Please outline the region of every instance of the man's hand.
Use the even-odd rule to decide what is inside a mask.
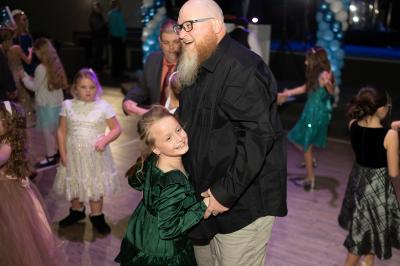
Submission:
[[[204,219],[206,219],[210,217],[210,215],[216,216],[217,215],[224,212],[228,211],[229,209],[222,205],[216,200],[212,194],[210,189],[208,189],[208,190],[200,194],[204,198],[209,198],[209,203],[207,208],[204,214]]]
[[[142,115],[149,110],[139,107],[137,103],[131,100],[127,100],[123,102],[123,108],[125,112],[129,115]]]
[[[393,121],[391,124],[391,128],[394,130],[399,130],[400,128],[400,120],[398,121]]]
[[[125,111],[127,113],[131,115],[134,114],[136,114],[136,111],[137,103],[133,102],[135,101],[129,100],[127,100],[123,102],[123,108]]]

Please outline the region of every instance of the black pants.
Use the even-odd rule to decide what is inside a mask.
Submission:
[[[113,77],[117,77],[122,76],[124,69],[125,69],[126,59],[125,43],[122,38],[118,37],[114,37],[112,36],[111,35],[110,40],[112,51],[112,75]]]
[[[105,38],[97,38],[93,37],[92,40],[91,62],[92,69],[93,68],[98,71],[101,71],[104,65],[104,50],[106,43],[107,39]]]

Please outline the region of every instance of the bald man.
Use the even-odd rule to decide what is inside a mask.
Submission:
[[[286,196],[286,156],[285,136],[278,116],[276,100],[277,93],[275,80],[270,70],[260,57],[230,38],[226,33],[222,10],[213,0],[190,0],[183,5],[179,13],[178,23],[174,28],[182,43],[182,52],[177,69],[184,88],[180,96],[180,105],[178,114],[189,136],[190,150],[184,158],[184,164],[198,197],[210,197],[210,203],[205,214],[205,219],[188,233],[194,243],[196,258],[199,265],[221,265],[225,266],[252,265],[265,265],[266,244],[270,238],[273,224],[276,216],[283,216],[287,215]]]

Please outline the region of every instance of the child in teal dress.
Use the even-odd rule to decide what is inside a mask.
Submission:
[[[134,188],[143,192],[143,198],[130,219],[126,234],[121,244],[121,251],[115,260],[122,265],[151,265],[190,266],[197,265],[191,241],[187,237],[186,232],[203,218],[208,202],[208,197],[201,201],[197,200],[193,189],[190,184],[182,162],[182,155],[189,151],[187,134],[168,110],[161,106],[153,106],[141,119],[138,123],[138,133],[140,137],[151,150],[151,154],[143,161],[137,163],[127,174],[129,183]]]
[[[312,150],[313,146],[324,148],[326,144],[327,132],[331,116],[331,96],[334,91],[334,80],[327,54],[323,48],[316,47],[309,49],[306,53],[306,58],[305,62],[306,68],[306,84],[296,88],[288,90],[278,94],[278,103],[281,104],[290,96],[307,93],[307,100],[300,118],[293,128],[288,134],[288,139],[297,147],[304,152],[304,159],[307,175],[303,183],[305,190],[314,189],[315,185],[315,177],[313,167],[313,157]]]

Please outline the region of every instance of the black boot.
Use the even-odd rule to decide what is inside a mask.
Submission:
[[[85,208],[81,211],[73,210],[71,207],[70,210],[70,214],[59,222],[59,227],[66,227],[71,225],[85,218],[86,217],[85,212]]]
[[[110,227],[105,221],[104,214],[100,214],[102,215],[90,216],[90,221],[91,221],[93,226],[99,233],[104,234],[108,234],[111,232],[111,228]]]

